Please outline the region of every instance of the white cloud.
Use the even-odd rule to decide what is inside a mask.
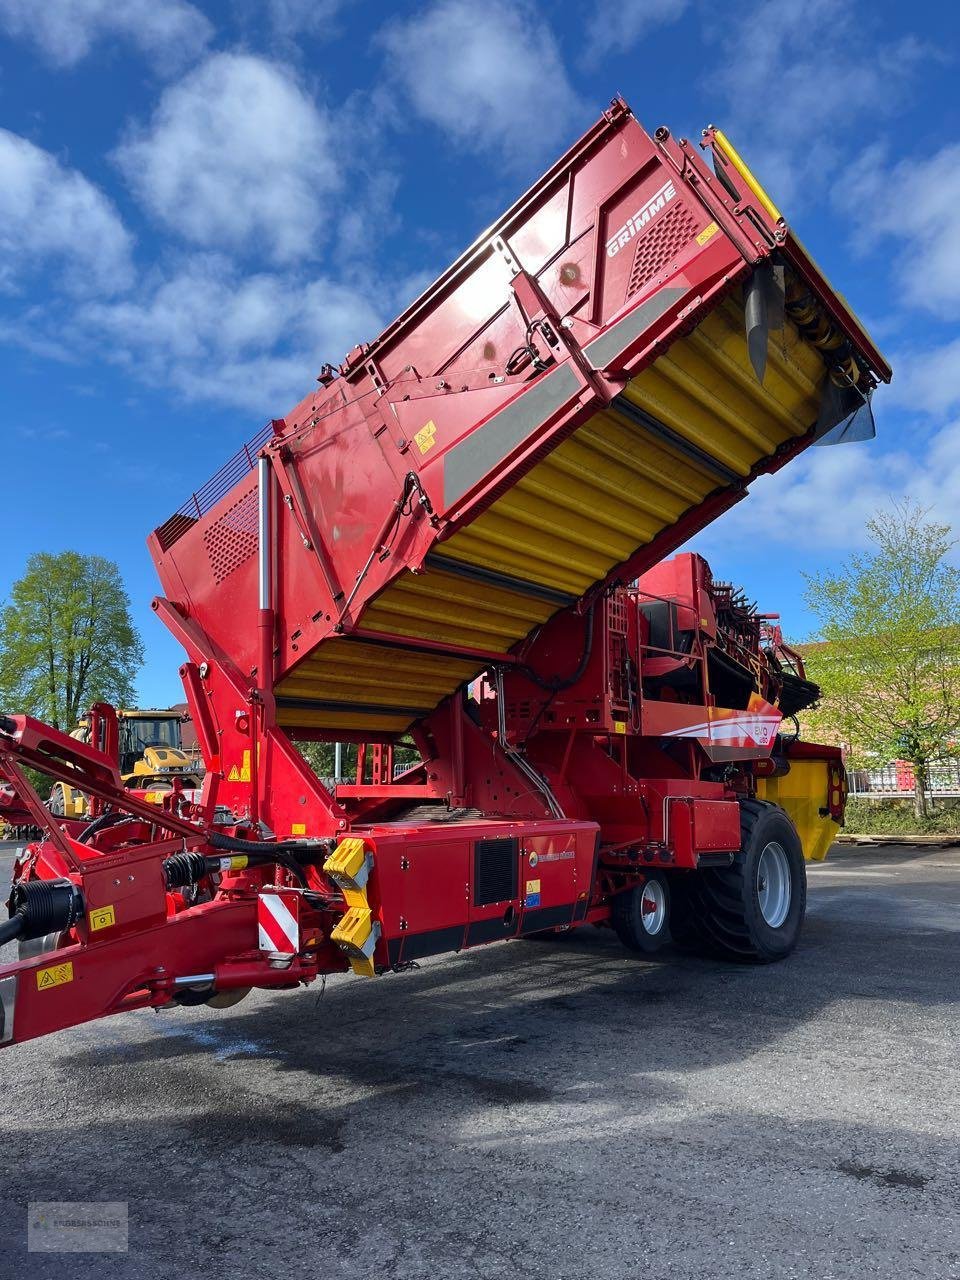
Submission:
[[[955,338],[939,346],[929,345],[923,348],[895,353],[891,362],[894,369],[894,378],[890,390],[884,393],[891,403],[899,405],[911,411],[941,416],[960,408],[960,338]]]
[[[594,0],[593,12],[583,20],[587,33],[585,58],[588,65],[595,66],[605,57],[633,46],[653,28],[675,21],[688,9],[690,0]]]
[[[133,191],[154,218],[195,244],[209,249],[251,249],[278,263],[315,256],[329,196],[340,184],[335,155],[337,140],[330,122],[299,84],[290,69],[247,54],[216,54],[163,94],[149,127],[133,134],[114,155]]]
[[[839,203],[859,225],[859,247],[870,247],[886,237],[903,243],[895,265],[895,274],[903,302],[952,320],[960,303],[960,254],[956,248],[960,239],[960,144],[952,143],[931,156],[890,165],[879,145],[866,148],[840,191]]]
[[[758,479],[745,499],[695,542],[708,558],[714,548],[727,555],[731,550],[752,551],[759,545],[797,547],[800,537],[804,556],[820,551],[845,551],[866,545],[865,522],[879,510],[889,507],[892,501],[910,497],[945,523],[957,525],[957,495],[960,491],[960,419],[927,434],[914,423],[898,415],[900,440],[895,448],[882,450],[880,441],[812,448],[775,475]],[[891,436],[893,423],[880,418],[880,431]]]
[[[821,200],[855,141],[859,122],[895,112],[907,85],[930,52],[914,36],[884,40],[879,20],[841,0],[765,0],[740,12],[736,22],[727,8],[723,10],[724,27],[717,30],[724,69],[713,77],[713,83],[728,100],[728,108],[716,122],[728,132],[777,203],[789,213],[811,197]]]
[[[270,21],[277,34],[291,37],[303,32],[320,35],[335,20],[339,13],[352,0],[268,0],[268,10]]]
[[[391,74],[417,115],[443,131],[463,150],[491,155],[516,166],[542,156],[543,152],[569,142],[590,117],[570,83],[561,55],[546,15],[526,0],[490,0],[480,8],[469,0],[438,0],[409,19],[391,24],[380,33],[377,40],[386,54]]]
[[[190,400],[218,402],[258,413],[281,415],[309,392],[322,362],[337,363],[356,343],[374,338],[385,320],[357,289],[321,276],[305,281],[288,273],[266,273],[245,277],[221,254],[192,255],[170,274],[158,274],[133,297],[110,303],[92,303],[80,310],[75,324],[81,340],[150,385],[167,388]]]
[[[49,61],[58,66],[69,67],[81,61],[96,43],[113,38],[131,43],[163,65],[175,65],[198,53],[212,36],[213,28],[201,11],[185,0],[0,0],[0,23],[9,35],[34,42]]]
[[[16,134],[0,129],[0,287],[12,291],[29,272],[42,266],[52,287],[61,284],[73,292],[101,291],[112,292],[129,284],[132,274],[130,261],[131,239],[111,201],[81,173],[63,166],[54,156]]]

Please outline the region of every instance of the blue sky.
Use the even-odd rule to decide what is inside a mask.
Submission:
[[[6,501],[0,599],[33,551],[72,548],[109,555],[120,564],[147,647],[140,700],[161,705],[178,700],[180,651],[148,609],[157,587],[144,538],[270,417],[282,416],[308,391],[321,364],[374,335],[621,92],[650,131],[661,123],[692,137],[710,122],[726,128],[839,290],[848,296],[895,367],[895,384],[874,401],[880,436],[870,444],[811,450],[696,540],[720,577],[737,580],[798,639],[810,631],[799,572],[837,564],[862,542],[864,520],[894,497],[911,496],[951,523],[960,504],[960,105],[957,92],[960,22],[956,5],[783,0],[712,5],[695,0],[587,0],[559,5],[513,0],[381,4],[368,0],[0,0],[0,348]]]

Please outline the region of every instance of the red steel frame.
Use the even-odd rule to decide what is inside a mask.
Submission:
[[[582,677],[604,705],[599,719],[539,723],[531,737],[524,645],[507,655],[436,640],[416,642],[420,652],[462,657],[498,673],[475,705],[457,693],[420,718],[411,731],[425,762],[393,780],[386,734],[369,748],[381,752],[375,780],[327,790],[277,722],[274,686],[320,645],[339,636],[409,647],[410,638],[360,626],[365,607],[402,573],[424,571],[428,556],[518,481],[542,456],[620,394],[624,386],[775,254],[805,279],[853,348],[870,383],[890,377],[885,361],[783,224],[756,202],[734,200],[691,146],[661,130],[649,137],[619,99],[595,126],[374,343],[353,349],[336,377],[325,368],[318,389],[267,431],[149,539],[165,594],[153,607],[187,652],[181,675],[207,770],[201,804],[172,795],[158,808],[124,792],[110,756],[20,716],[0,732],[0,771],[47,834],[18,864],[17,879],[67,879],[82,889],[85,913],[54,950],[0,969],[1,1040],[14,1042],[121,1009],[255,986],[290,987],[348,964],[330,936],[350,900],[321,868],[317,843],[354,834],[374,858],[365,900],[379,926],[375,965],[398,968],[422,954],[608,918],[611,893],[637,881],[651,862],[692,869],[739,846],[736,795],[751,792],[751,766],[768,760],[778,713],[763,697],[742,714],[741,739],[725,757],[709,727],[721,715],[708,694],[697,707],[638,696],[625,708],[613,699],[608,646],[613,635],[639,667],[649,661],[637,593],[623,589],[742,497],[752,475],[776,470],[813,442],[813,428],[695,507],[549,623],[536,642],[561,674],[576,665],[588,627],[596,647]],[[642,193],[660,189],[669,180],[710,233],[625,304],[627,256],[604,253],[604,245]],[[188,894],[165,886],[163,866],[176,852],[213,852],[213,835],[270,846],[272,834],[305,842],[301,887],[282,860],[210,872]],[[82,835],[49,819],[21,766],[43,767],[130,821]],[[466,478],[456,451],[505,410],[548,386],[547,407],[523,435]],[[257,945],[258,903],[265,891],[300,895],[297,954],[273,958]],[[509,896],[481,902],[477,846],[509,841],[514,874]],[[227,519],[248,548],[225,574],[213,573],[206,540]],[[450,825],[395,818],[400,805],[440,800],[464,815]],[[546,369],[501,372],[504,352],[527,345]],[[417,430],[428,417],[433,434],[426,451],[413,447]],[[611,618],[614,605],[628,619],[620,633]],[[674,584],[670,599],[688,599],[688,587]],[[364,739],[357,730],[316,736]]]

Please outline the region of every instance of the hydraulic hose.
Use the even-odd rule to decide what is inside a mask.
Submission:
[[[277,860],[273,855],[278,853],[299,858],[300,861],[315,860],[320,856],[326,857],[338,843],[335,838],[326,838],[314,841],[288,841],[268,842],[248,840],[237,837],[227,836],[219,832],[213,832],[209,838],[209,842],[213,847],[231,851],[263,856],[270,860]]]
[[[20,937],[23,931],[25,924],[25,917],[18,913],[6,921],[0,923],[0,946]]]
[[[555,694],[575,685],[584,675],[592,655],[594,630],[593,624],[595,605],[592,601],[587,610],[585,616],[585,632],[583,649],[580,660],[574,672],[563,678],[546,679],[528,666],[524,665],[514,668],[540,688]]]
[[[124,813],[110,812],[104,814],[90,822],[81,832],[77,838],[79,842],[85,843],[97,833],[107,828],[126,822],[142,822],[144,820]]]
[[[328,854],[337,842],[331,839],[308,842],[269,842],[246,840],[213,832],[209,838],[210,845],[225,852],[240,854],[252,864],[276,863],[289,871],[304,889],[308,887],[301,860],[294,855],[307,855],[303,860],[313,861]],[[168,889],[182,888],[196,883],[206,875],[231,868],[223,866],[224,860],[194,852],[186,852],[168,857],[163,864]]]

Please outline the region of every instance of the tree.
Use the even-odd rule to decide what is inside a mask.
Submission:
[[[130,616],[129,601],[116,564],[106,559],[68,551],[60,554],[36,553],[29,557],[24,575],[13,586],[10,599],[0,614],[0,695],[4,711],[30,713],[60,728],[71,730],[90,703],[100,699],[128,705],[134,700],[134,679],[143,659],[142,643]]]
[[[853,556],[841,571],[818,578],[807,574],[807,603],[822,622],[817,639],[825,643],[810,664],[812,677],[821,684],[823,695],[819,719],[828,718],[861,759],[910,760],[914,770],[916,815],[927,816],[926,792],[931,761],[956,752],[960,731],[960,571],[946,560],[955,543],[950,526],[927,519],[929,512],[908,500],[876,515],[866,524],[873,551]]]

